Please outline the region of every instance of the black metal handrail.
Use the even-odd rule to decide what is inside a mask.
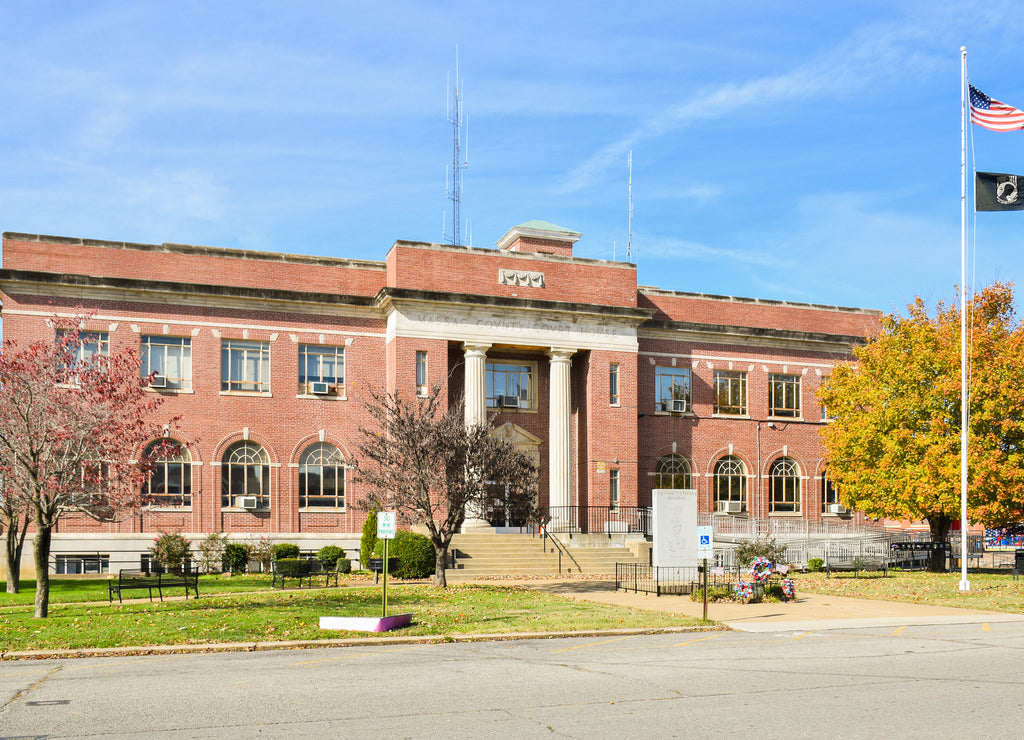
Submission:
[[[611,507],[601,506],[571,505],[573,506],[549,506],[542,512],[545,529],[550,532],[576,534],[609,534],[634,533],[649,534],[651,525],[651,507],[627,506]]]

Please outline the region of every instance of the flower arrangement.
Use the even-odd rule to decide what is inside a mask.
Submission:
[[[772,563],[766,557],[757,557],[751,562],[750,572],[752,580],[759,583],[766,581],[772,573],[773,569]]]
[[[733,587],[735,597],[739,600],[746,602],[748,602],[753,599],[753,585],[751,582],[740,580]]]
[[[791,599],[795,597],[795,585],[792,579],[783,579],[781,582],[782,591],[786,599]]]

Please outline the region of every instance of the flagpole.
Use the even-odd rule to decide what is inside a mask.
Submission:
[[[967,190],[966,146],[966,116],[967,112],[965,95],[967,86],[966,65],[966,47],[961,46],[961,53],[961,289],[960,323],[961,343],[961,484],[961,578],[958,589],[962,592],[971,591],[967,573],[968,535],[967,503],[968,469],[968,411],[969,407],[967,357],[967,323],[966,302],[967,286],[966,276]]]

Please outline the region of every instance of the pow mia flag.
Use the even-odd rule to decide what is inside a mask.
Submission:
[[[1020,191],[1024,186],[1024,175],[1019,175],[983,172],[976,172],[975,184],[976,206],[976,211],[997,211],[1024,210],[1024,193]]]

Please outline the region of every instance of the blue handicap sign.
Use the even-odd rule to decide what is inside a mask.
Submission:
[[[710,536],[703,534],[700,537],[700,545],[705,546],[710,546]]]

